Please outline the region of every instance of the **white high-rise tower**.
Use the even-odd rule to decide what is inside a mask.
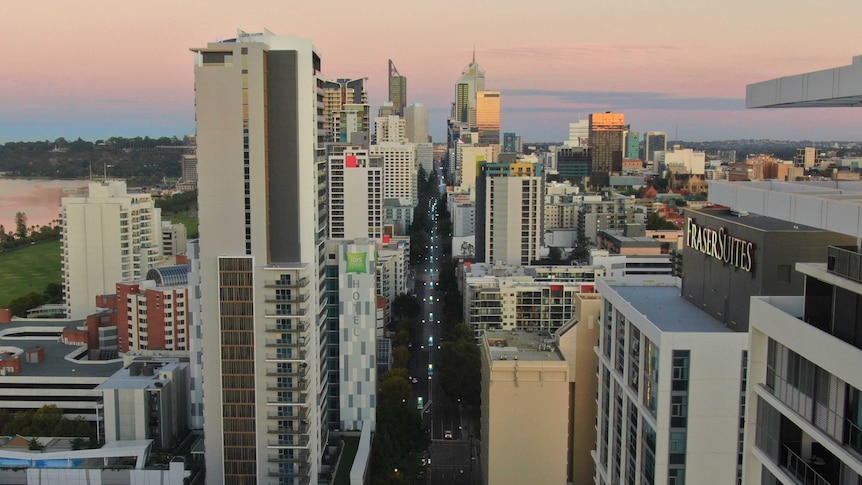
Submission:
[[[201,317],[203,326],[204,372],[204,410],[207,480],[209,484],[315,483],[328,431],[321,423],[327,403],[321,396],[322,363],[319,354],[325,321],[325,295],[320,295],[327,218],[325,160],[321,146],[323,93],[319,58],[310,40],[275,35],[269,32],[250,34],[240,31],[236,38],[194,49],[200,220]]]

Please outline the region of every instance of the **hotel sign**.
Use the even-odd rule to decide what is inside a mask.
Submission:
[[[717,230],[699,225],[690,216],[686,222],[686,246],[745,271],[750,272],[753,267],[753,261],[754,243],[742,239],[728,234],[726,228],[721,228]]]

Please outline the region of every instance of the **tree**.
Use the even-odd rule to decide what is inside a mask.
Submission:
[[[478,347],[475,343],[472,330],[466,324],[460,323],[453,330],[451,340],[444,341],[442,345],[440,368],[440,384],[446,394],[452,399],[460,399],[464,404],[472,406],[479,406],[481,390],[480,386],[481,378],[481,358]]]
[[[409,318],[416,319],[419,315],[420,311],[420,307],[416,296],[402,293],[393,300],[391,308],[393,319]]]
[[[23,212],[17,212],[15,216],[15,235],[19,238],[25,238],[27,235],[27,215]]]
[[[409,349],[404,345],[400,345],[395,348],[392,353],[393,355],[393,368],[406,368],[409,360],[410,354]]]
[[[651,230],[673,230],[678,228],[673,222],[669,221],[656,212],[654,212],[648,216],[646,225],[646,229]]]
[[[14,316],[22,317],[22,318],[27,316],[27,311],[33,308],[35,308],[44,303],[44,297],[40,294],[35,292],[31,292],[27,294],[9,301],[8,308]]]
[[[560,262],[562,257],[562,252],[560,248],[558,247],[550,247],[549,250],[549,258],[551,262],[556,264]]]
[[[45,303],[54,304],[58,304],[63,302],[63,288],[62,284],[56,283],[49,283],[46,287],[44,291],[43,296]]]
[[[75,437],[71,442],[71,449],[74,450],[81,450],[87,447],[87,442],[84,438],[80,437]]]
[[[40,436],[47,436],[52,435],[54,430],[63,418],[63,411],[55,405],[51,404],[52,405],[45,405],[38,409],[33,416],[32,425],[31,423],[32,432]]]
[[[40,451],[44,448],[42,444],[41,444],[35,436],[29,439],[28,442],[28,450],[35,451]]]

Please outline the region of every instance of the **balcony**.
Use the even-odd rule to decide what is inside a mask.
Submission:
[[[270,310],[272,309],[265,310],[265,316],[270,317],[290,318],[293,317],[305,317],[308,313],[306,308],[299,308],[301,309],[285,310]]]
[[[287,397],[277,396],[272,396],[267,398],[267,404],[279,405],[301,404],[306,402],[308,394],[307,392],[295,392],[292,400],[288,400]]]
[[[308,324],[304,322],[298,322],[292,321],[287,324],[270,324],[265,326],[265,331],[270,332],[305,332],[308,328]]]
[[[274,383],[267,385],[267,390],[276,391],[305,391],[309,388],[309,383],[308,379],[301,378],[294,381],[290,386],[285,383]]]
[[[272,426],[268,427],[268,433],[275,434],[307,434],[309,430],[309,424],[301,424],[301,425],[290,427],[284,427]]]
[[[265,288],[298,288],[307,286],[310,280],[306,277],[303,277],[291,282],[287,282],[280,280],[271,280],[265,281]]]
[[[288,456],[276,454],[269,454],[266,461],[273,463],[287,463],[291,462],[298,463],[303,463],[307,462],[310,456],[310,452],[306,450],[295,450],[292,456]]]
[[[303,472],[299,471],[291,472],[281,471],[277,469],[269,469],[268,475],[274,477],[280,477],[291,478],[295,479],[290,483],[294,483],[300,485],[307,485],[311,483],[307,470]]]
[[[831,246],[828,248],[827,271],[831,273],[838,275],[856,282],[862,283],[862,256],[855,247],[845,246]]]
[[[266,353],[266,360],[279,361],[305,361],[306,355],[306,350],[300,350],[296,352],[284,353]]]
[[[309,366],[304,363],[299,364],[295,364],[291,371],[274,371],[268,370],[266,373],[267,376],[274,377],[299,377],[304,378],[308,375],[309,371]]]
[[[265,343],[266,347],[273,347],[296,348],[300,348],[305,347],[306,343],[305,337],[295,340],[271,339],[266,339]]]
[[[268,446],[273,447],[307,447],[309,443],[309,438],[306,436],[302,436],[292,439],[272,439],[268,440]]]
[[[298,408],[289,408],[292,409],[296,409],[296,411],[290,414],[281,414],[274,412],[267,413],[267,419],[281,420],[298,419],[302,420],[306,420],[308,416],[308,409],[304,407],[300,407]]]
[[[290,297],[279,295],[265,295],[265,302],[270,303],[301,303],[305,302],[309,299],[309,295],[306,293],[302,293]]]

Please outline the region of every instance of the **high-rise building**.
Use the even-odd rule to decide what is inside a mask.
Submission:
[[[379,156],[369,156],[368,149],[340,144],[331,144],[327,146],[328,172],[329,238],[341,239],[368,238],[379,240],[383,234],[383,159]]]
[[[454,119],[458,124],[471,128],[477,128],[477,92],[485,90],[485,72],[476,62],[474,53],[472,61],[462,72],[461,76],[456,84],[456,99],[454,109]]]
[[[97,311],[96,296],[114,293],[116,282],[143,279],[148,269],[154,267],[161,258],[162,242],[160,209],[156,209],[150,194],[128,192],[125,181],[109,180],[101,182],[90,182],[88,196],[64,197],[61,202],[60,217],[62,228],[62,261],[64,294],[67,310],[67,317],[75,319],[83,318]]]
[[[503,133],[503,142],[502,153],[519,153],[518,146],[518,136],[515,132]]]
[[[404,109],[407,105],[407,78],[399,73],[391,59],[389,59],[388,78],[389,93],[388,100],[392,103],[394,110],[394,114],[400,115],[404,115]]]
[[[569,135],[568,140],[564,141],[563,146],[566,147],[582,147],[586,148],[589,147],[589,120],[579,120],[578,122],[569,124]]]
[[[668,276],[628,277],[620,279],[599,279],[595,287],[602,296],[599,346],[594,350],[599,354],[596,428],[597,436],[594,451],[595,483],[681,483],[686,479],[711,483],[736,483],[740,439],[740,389],[746,359],[747,337],[745,333],[732,331],[682,298],[678,279]]]
[[[398,204],[402,206],[414,206],[418,203],[416,153],[414,144],[408,143],[385,142],[370,146],[370,155],[382,157],[383,161],[383,194],[384,202],[390,199],[397,199]]]
[[[324,98],[323,109],[323,128],[327,134],[327,141],[340,141],[334,137],[336,131],[333,127],[335,117],[337,112],[344,110],[346,105],[368,105],[367,88],[367,78],[350,79],[344,78],[340,78],[335,80],[323,80],[323,87]]]
[[[319,57],[310,40],[264,33],[251,34],[239,31],[236,38],[195,49],[195,96],[199,165],[200,247],[201,316],[208,329],[203,335],[205,392],[204,399],[207,484],[316,483],[328,436],[324,391],[326,368],[320,356],[324,336],[326,296],[319,293],[324,277],[326,222],[326,163],[322,147],[323,121],[315,107],[324,102]]]
[[[500,97],[500,91],[478,91],[476,94],[476,122],[478,130],[479,143],[484,144],[500,144],[500,112],[501,108]]]
[[[396,115],[391,115],[387,116],[380,116],[375,119],[375,134],[376,144],[387,143],[398,143],[407,141],[406,132],[406,122],[404,118]]]
[[[484,248],[488,251],[483,255],[486,262],[492,263],[502,261],[511,264],[528,264],[539,259],[539,251],[543,234],[542,230],[544,193],[544,184],[542,166],[537,163],[516,162],[508,165],[505,176],[485,176],[484,206],[481,210],[485,212]]]
[[[592,158],[591,184],[595,186],[608,186],[611,172],[618,172],[622,170],[623,148],[623,133],[625,129],[625,118],[623,113],[604,112],[606,113],[592,113],[589,118],[589,140]]]
[[[640,136],[639,132],[632,131],[626,130],[626,137],[624,158],[629,159],[640,159]]]
[[[370,108],[368,104],[345,104],[342,108],[332,112],[330,131],[330,140],[337,143],[346,143],[367,145],[369,143],[370,125]]]
[[[428,111],[426,107],[419,103],[415,103],[406,107],[404,115],[406,123],[406,136],[407,140],[413,143],[429,143],[428,128]]]
[[[557,169],[559,172],[561,180],[579,181],[591,176],[592,158],[589,148],[581,147],[562,147],[557,152],[556,157]]]
[[[814,167],[817,163],[817,152],[815,147],[805,147],[796,149],[796,154],[794,158],[794,166],[806,168],[806,169]]]
[[[650,131],[645,134],[644,149],[644,158],[646,162],[655,162],[655,151],[667,151],[667,133],[658,131]]]
[[[188,265],[178,265],[150,269],[142,281],[116,283],[118,325],[117,330],[119,350],[124,353],[137,350],[188,350],[191,337],[189,329],[189,316]]]
[[[330,428],[346,431],[360,431],[368,423],[373,431],[376,420],[376,338],[377,302],[376,279],[377,250],[375,241],[364,239],[349,240],[331,239],[326,242],[327,252],[326,283],[328,304],[326,333],[327,337],[327,368],[330,376],[328,390],[330,405],[324,420]]]

